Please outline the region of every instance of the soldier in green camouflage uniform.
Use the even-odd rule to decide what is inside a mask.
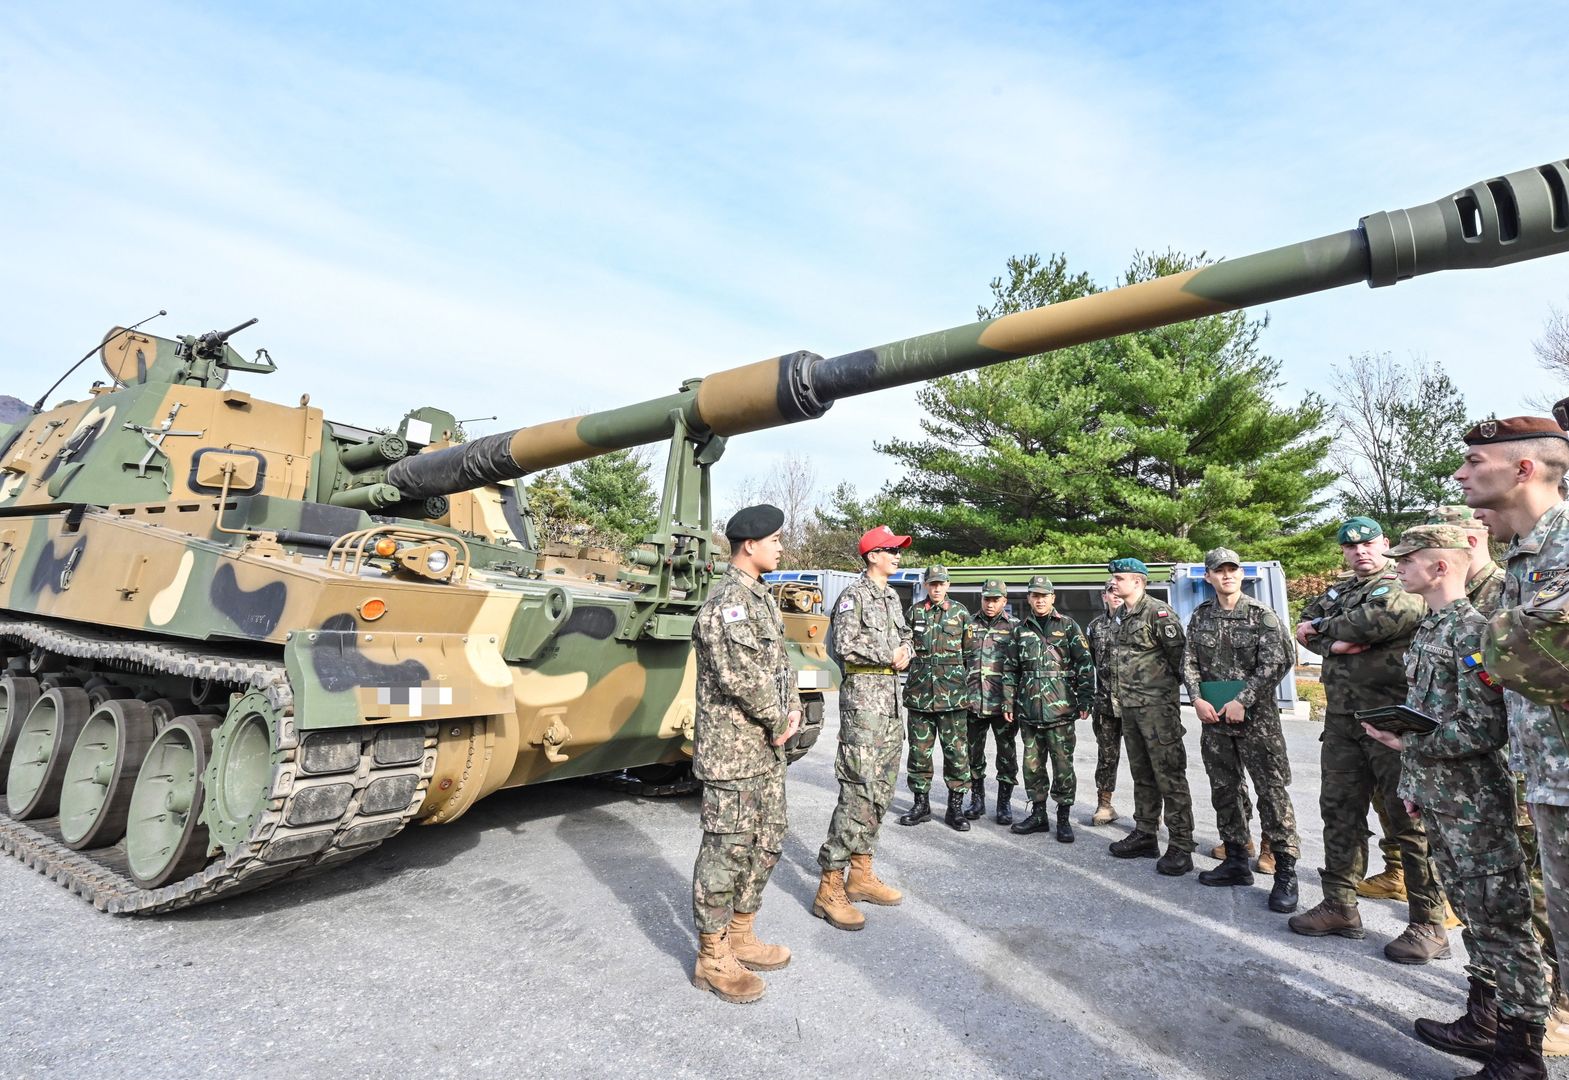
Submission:
[[[1240,557],[1228,548],[1215,548],[1205,555],[1206,578],[1216,595],[1200,604],[1188,621],[1182,678],[1201,724],[1201,749],[1226,856],[1220,867],[1199,874],[1201,884],[1217,886],[1252,885],[1247,851],[1247,819],[1240,816],[1237,795],[1246,769],[1257,792],[1263,842],[1275,855],[1276,877],[1268,905],[1279,913],[1294,911],[1297,905],[1295,865],[1299,850],[1293,807],[1288,793],[1291,771],[1276,698],[1276,686],[1294,666],[1294,644],[1278,617],[1267,606],[1241,592],[1243,576]]]
[[[1097,826],[1112,823],[1120,816],[1111,801],[1114,792],[1122,742],[1121,721],[1112,708],[1109,690],[1109,657],[1115,624],[1112,617],[1121,604],[1109,578],[1101,594],[1104,611],[1089,623],[1085,632],[1095,666],[1096,687],[1092,711],[1092,728],[1096,738],[1097,752],[1095,775],[1097,806],[1088,824]]]
[[[1509,736],[1502,690],[1479,661],[1485,619],[1465,597],[1469,554],[1464,530],[1443,524],[1409,528],[1389,554],[1397,558],[1399,575],[1406,589],[1422,596],[1431,612],[1415,634],[1405,660],[1409,689],[1406,705],[1439,722],[1432,733],[1399,736],[1364,725],[1368,735],[1403,754],[1399,792],[1408,807],[1418,808],[1442,883],[1463,921],[1472,1001],[1479,1005],[1493,998],[1501,1016],[1537,1026],[1545,1022],[1549,1006],[1541,955],[1530,926],[1531,895],[1514,824],[1514,793],[1503,748]],[[1489,1058],[1497,1035],[1477,1030],[1468,1015],[1451,1025],[1421,1018],[1415,1022],[1417,1036],[1442,1051]]]
[[[1317,907],[1289,919],[1291,930],[1310,936],[1336,935],[1359,939],[1365,936],[1357,906],[1357,886],[1367,870],[1367,815],[1371,799],[1382,799],[1390,828],[1400,845],[1409,916],[1408,928],[1383,950],[1395,962],[1418,964],[1449,956],[1442,894],[1435,880],[1421,824],[1406,813],[1398,794],[1400,756],[1368,736],[1353,716],[1356,711],[1402,703],[1406,693],[1404,656],[1412,635],[1424,616],[1425,605],[1402,589],[1386,553],[1388,542],[1376,521],[1354,516],[1336,534],[1354,580],[1339,583],[1305,606],[1296,640],[1323,655],[1322,677],[1328,701],[1321,747],[1321,816],[1324,823],[1325,866],[1320,875],[1325,897]]]
[[[944,822],[959,832],[971,828],[963,812],[963,799],[971,777],[967,726],[968,670],[974,663],[974,643],[969,611],[946,598],[950,578],[945,567],[933,565],[923,574],[927,597],[909,608],[905,618],[911,628],[914,650],[904,689],[908,718],[909,751],[907,765],[907,781],[915,798],[912,810],[898,819],[901,825],[911,826],[931,820],[929,796],[933,775],[933,743],[941,742],[944,779],[949,794]]]
[[[1569,805],[1569,680],[1563,675],[1569,656],[1569,510],[1562,487],[1569,464],[1569,440],[1553,421],[1536,417],[1515,417],[1478,424],[1465,434],[1466,459],[1455,475],[1470,507],[1487,510],[1489,524],[1498,535],[1514,537],[1505,557],[1506,576],[1500,610],[1491,621],[1484,642],[1485,665],[1504,683],[1509,722],[1511,766],[1526,773],[1526,800],[1541,842],[1538,853],[1554,941],[1569,940]],[[1500,1023],[1498,1049],[1524,1041],[1541,1045],[1541,1028],[1507,1029]],[[1552,1019],[1561,1046],[1566,1033],[1561,1008]]]
[[[1122,723],[1135,790],[1135,830],[1109,846],[1110,853],[1120,858],[1155,857],[1158,853],[1157,833],[1164,809],[1169,841],[1155,868],[1164,875],[1179,876],[1192,871],[1193,816],[1180,711],[1180,688],[1184,635],[1179,617],[1168,604],[1147,595],[1148,569],[1138,558],[1113,559],[1109,567],[1123,605],[1116,614],[1108,667],[1111,704]]]
[[[760,574],[778,568],[783,512],[765,504],[740,510],[726,524],[732,548],[731,563],[698,612],[693,629],[696,675],[693,770],[704,786],[700,819],[703,833],[693,875],[693,910],[701,947],[692,983],[732,1002],[754,1001],[763,994],[763,980],[750,972],[780,968],[789,962],[789,949],[757,941],[752,927],[767,882],[779,858],[787,823],[784,744],[799,726],[802,707],[786,648],[782,617]]]
[[[1012,664],[1008,676],[1013,685],[1014,713],[1024,744],[1024,779],[1031,806],[1030,816],[1010,829],[1015,833],[1028,833],[1051,828],[1048,793],[1057,804],[1056,839],[1066,844],[1075,840],[1068,815],[1077,790],[1073,759],[1076,746],[1076,720],[1087,716],[1094,693],[1094,662],[1086,639],[1072,620],[1054,611],[1055,589],[1048,577],[1035,574],[1028,583],[1028,613],[1013,629]]]
[[[995,737],[998,798],[995,820],[1000,825],[1012,824],[1010,799],[1018,776],[1017,751],[1018,725],[1013,715],[1012,686],[1006,675],[1012,666],[1012,634],[1016,621],[1007,611],[1007,588],[1001,579],[989,579],[983,583],[980,613],[973,619],[975,663],[970,670],[971,707],[967,726],[970,752],[971,798],[965,816],[973,821],[985,814],[986,737],[989,730]]]
[[[891,803],[903,741],[899,676],[912,658],[912,639],[898,596],[887,583],[910,539],[881,526],[862,535],[860,549],[867,571],[838,595],[829,630],[831,649],[843,667],[844,677],[839,694],[840,728],[835,770],[840,792],[818,860],[823,876],[812,912],[840,929],[860,930],[865,917],[849,903],[860,900],[888,907],[901,903],[902,894],[879,879],[871,867],[880,824]]]

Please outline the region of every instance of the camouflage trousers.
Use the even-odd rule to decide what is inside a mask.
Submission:
[[[1166,823],[1170,845],[1180,851],[1194,851],[1192,801],[1186,775],[1187,761],[1179,705],[1175,700],[1168,705],[1144,707],[1123,706],[1121,717],[1130,770],[1134,780],[1135,826],[1138,831],[1156,836],[1163,815]]]
[[[1109,706],[1097,706],[1093,712],[1092,729],[1096,739],[1097,751],[1095,774],[1095,785],[1097,792],[1114,792],[1122,745],[1122,724],[1120,718],[1113,713]]]
[[[907,781],[911,792],[929,793],[932,785],[934,744],[941,742],[944,781],[948,791],[963,791],[968,788],[970,779],[970,756],[968,736],[967,713],[962,710],[938,712],[926,712],[910,710],[908,716],[908,736]]]
[[[1018,721],[1008,722],[1000,715],[984,717],[971,713],[968,717],[968,736],[970,760],[970,776],[976,788],[983,786],[986,776],[986,737],[989,729],[993,734],[996,746],[996,772],[998,783],[1016,787],[1018,781],[1017,738],[1019,730]]]
[[[1452,906],[1465,925],[1462,935],[1469,960],[1466,973],[1496,987],[1500,1013],[1540,1024],[1547,1017],[1549,1001],[1542,958],[1530,921],[1532,897],[1515,827],[1507,823],[1465,820],[1423,809],[1422,818],[1431,858]]]
[[[1076,747],[1076,727],[1071,719],[1067,722],[1048,727],[1022,723],[1020,730],[1023,746],[1023,780],[1028,797],[1032,803],[1044,802],[1049,796],[1060,805],[1068,806],[1074,802],[1076,791],[1076,779],[1074,767],[1074,754]]]
[[[1210,781],[1212,798],[1222,841],[1243,844],[1247,843],[1251,808],[1244,805],[1247,798],[1244,775],[1251,777],[1257,795],[1262,837],[1274,853],[1296,856],[1300,853],[1294,810],[1288,790],[1291,779],[1290,763],[1278,713],[1272,709],[1248,714],[1241,724],[1216,723],[1203,725],[1201,732],[1201,756]]]
[[[1320,873],[1325,899],[1348,906],[1357,904],[1356,886],[1367,874],[1368,809],[1375,798],[1383,803],[1393,835],[1398,842],[1408,898],[1409,921],[1433,923],[1443,920],[1443,898],[1434,876],[1422,823],[1410,816],[1397,792],[1401,770],[1400,753],[1371,740],[1349,713],[1327,712],[1321,740],[1321,780],[1320,807],[1324,830],[1325,866]]]
[[[1546,915],[1550,926],[1550,936],[1556,941],[1569,940],[1569,807],[1535,803],[1530,806],[1538,837],[1551,839],[1539,845],[1540,872],[1545,892]],[[1563,985],[1559,983],[1559,993],[1563,994]]]
[[[1561,987],[1555,940],[1549,918],[1538,843],[1538,834],[1525,799],[1525,779],[1523,773],[1515,773],[1517,815],[1517,832],[1530,882],[1533,904],[1532,922],[1545,964],[1555,984]]]
[[[726,929],[734,912],[752,913],[758,910],[764,888],[779,859],[786,827],[785,767],[781,761],[777,769],[756,778],[704,782],[700,820],[703,833],[693,875],[693,911],[699,933],[716,933]]]
[[[841,724],[834,771],[839,782],[839,797],[830,820],[827,839],[818,853],[819,866],[826,871],[846,868],[852,854],[874,854],[881,822],[891,804],[899,767],[904,732],[898,714],[888,715],[845,713],[841,704]]]

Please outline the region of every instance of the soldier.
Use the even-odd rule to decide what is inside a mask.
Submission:
[[[1115,626],[1113,616],[1122,603],[1109,578],[1101,594],[1103,612],[1090,622],[1085,632],[1095,666],[1096,687],[1092,713],[1092,727],[1097,741],[1097,760],[1095,772],[1097,806],[1088,823],[1094,826],[1112,823],[1121,817],[1112,802],[1121,750],[1121,721],[1112,709],[1109,691],[1109,654]]]
[[[765,503],[740,510],[727,521],[726,534],[732,548],[728,567],[697,614],[693,631],[697,689],[693,755],[694,775],[704,783],[700,819],[703,833],[693,875],[693,910],[701,944],[692,984],[736,1004],[754,1001],[763,995],[765,982],[752,972],[784,968],[791,956],[787,947],[760,943],[753,930],[765,885],[779,857],[786,828],[785,759],[782,747],[800,726],[801,708],[794,673],[785,649],[782,617],[760,575],[778,568],[784,512]]]
[[[1526,774],[1526,802],[1542,843],[1538,850],[1552,936],[1558,942],[1569,938],[1569,847],[1562,838],[1569,835],[1569,713],[1564,703],[1563,656],[1531,646],[1562,622],[1560,610],[1569,580],[1569,504],[1560,488],[1569,469],[1569,437],[1550,420],[1532,416],[1480,422],[1463,436],[1467,454],[1455,476],[1470,507],[1487,510],[1496,535],[1514,537],[1505,557],[1505,579],[1501,607],[1488,629],[1488,652],[1498,654],[1494,666],[1504,683],[1509,724],[1511,765]],[[1542,1028],[1529,1026],[1507,1031],[1510,1042],[1541,1043]],[[1506,1028],[1499,1024],[1498,1043],[1506,1041]]]
[[[1425,600],[1430,613],[1414,636],[1406,661],[1410,691],[1405,704],[1439,722],[1432,733],[1400,737],[1364,723],[1367,735],[1402,754],[1400,793],[1408,807],[1422,816],[1432,858],[1447,893],[1464,920],[1470,990],[1466,1015],[1451,1024],[1418,1018],[1416,1036],[1437,1049],[1489,1062],[1484,1077],[1547,1076],[1539,1045],[1549,1006],[1541,955],[1529,924],[1531,894],[1514,825],[1514,792],[1503,748],[1509,736],[1502,688],[1479,661],[1486,621],[1466,597],[1470,559],[1465,531],[1453,525],[1426,525],[1408,529],[1392,550],[1403,586]]]
[[[1109,656],[1110,696],[1114,712],[1121,719],[1135,790],[1135,830],[1109,846],[1110,853],[1120,858],[1155,857],[1158,853],[1157,833],[1163,810],[1168,832],[1168,848],[1156,863],[1157,872],[1176,877],[1192,871],[1193,817],[1180,712],[1180,681],[1185,636],[1179,618],[1167,604],[1147,595],[1148,568],[1136,558],[1118,558],[1109,564],[1115,590],[1124,603],[1114,616],[1115,627]]]
[[[1400,755],[1367,736],[1353,715],[1355,711],[1402,703],[1407,693],[1403,655],[1426,609],[1419,599],[1403,591],[1387,555],[1388,541],[1379,525],[1367,517],[1352,517],[1337,530],[1344,561],[1352,575],[1306,605],[1296,633],[1298,642],[1323,656],[1322,677],[1327,699],[1321,746],[1321,815],[1324,825],[1325,866],[1320,874],[1325,898],[1311,910],[1288,920],[1293,932],[1318,937],[1332,934],[1357,939],[1366,936],[1357,907],[1357,886],[1366,871],[1367,815],[1371,799],[1382,801],[1388,828],[1399,842],[1409,917],[1408,927],[1384,948],[1386,958],[1399,963],[1422,964],[1451,955],[1444,924],[1444,900],[1434,877],[1421,824],[1406,813],[1397,792],[1400,773]]]
[[[1013,717],[1012,686],[1006,675],[1011,666],[1012,632],[1017,621],[1007,611],[1007,591],[1003,580],[990,578],[983,583],[980,614],[973,620],[975,663],[970,670],[971,707],[968,722],[971,786],[971,798],[965,816],[972,821],[985,814],[986,736],[989,729],[995,738],[998,793],[995,821],[1001,825],[1012,825],[1011,794],[1018,776],[1017,751],[1018,725]]]
[[[1505,575],[1503,569],[1492,560],[1487,525],[1471,508],[1463,505],[1439,506],[1425,523],[1453,525],[1463,530],[1469,547],[1469,564],[1466,579],[1466,597],[1485,618],[1489,618],[1497,611],[1501,601]]]
[[[1276,614],[1265,605],[1242,594],[1241,558],[1231,549],[1215,548],[1204,556],[1205,578],[1216,594],[1198,606],[1188,622],[1182,677],[1201,724],[1201,749],[1225,851],[1225,860],[1219,867],[1200,873],[1197,880],[1211,886],[1252,885],[1247,849],[1247,819],[1239,813],[1238,796],[1246,769],[1257,791],[1263,849],[1274,854],[1275,879],[1268,902],[1271,910],[1289,914],[1299,905],[1295,866],[1299,850],[1293,806],[1287,789],[1292,775],[1274,689],[1294,664],[1294,644]]]
[[[886,525],[865,532],[858,545],[866,570],[837,599],[829,631],[832,649],[845,670],[840,693],[840,728],[835,770],[840,792],[818,860],[823,874],[812,908],[813,914],[846,931],[863,928],[865,916],[851,904],[857,900],[890,907],[900,904],[903,894],[880,880],[872,865],[880,823],[892,800],[903,737],[900,709],[898,673],[910,666],[913,641],[897,596],[887,582],[912,538],[895,535]]]
[[[906,776],[915,801],[912,810],[898,819],[901,825],[911,826],[931,820],[929,794],[932,781],[934,740],[942,744],[944,782],[949,792],[944,822],[957,831],[968,831],[971,826],[963,811],[964,794],[969,785],[970,769],[967,726],[968,670],[973,665],[974,643],[969,611],[945,598],[950,583],[947,569],[937,564],[924,571],[925,599],[911,606],[906,616],[913,638],[914,650],[904,690],[908,716],[909,749]]]
[[[1029,612],[1013,629],[1011,680],[1013,686],[1014,720],[1019,724],[1024,746],[1024,779],[1032,810],[1025,820],[1011,827],[1011,832],[1023,834],[1051,828],[1048,794],[1057,802],[1056,839],[1064,844],[1075,841],[1069,816],[1077,787],[1073,760],[1076,743],[1075,720],[1087,717],[1094,693],[1094,663],[1086,640],[1074,621],[1054,611],[1055,589],[1048,577],[1035,574],[1028,583]]]

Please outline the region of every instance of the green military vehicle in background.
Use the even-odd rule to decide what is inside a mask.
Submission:
[[[391,433],[331,422],[306,399],[284,406],[228,385],[230,376],[275,370],[264,349],[247,361],[228,342],[235,331],[167,339],[132,328],[111,331],[98,352],[111,381],[0,432],[0,782],[0,847],[109,912],[157,912],[216,899],[355,858],[414,823],[446,824],[498,789],[684,762],[689,755],[696,693],[691,627],[716,571],[709,472],[733,435],[819,417],[836,400],[1096,339],[1358,282],[1381,286],[1440,269],[1497,266],[1569,249],[1569,163],[1561,161],[1481,183],[1427,205],[1367,217],[1354,229],[1149,282],[830,358],[800,351],[690,380],[665,397],[455,444],[453,414],[429,406],[411,410]],[[658,525],[623,563],[540,548],[515,479],[619,448],[667,442]],[[818,696],[837,679],[812,623],[792,618],[798,685]]]

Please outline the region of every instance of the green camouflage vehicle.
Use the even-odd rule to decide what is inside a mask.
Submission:
[[[274,371],[265,351],[246,361],[227,341],[234,331],[169,340],[131,329],[111,331],[99,351],[111,382],[0,432],[0,636],[7,662],[0,688],[0,847],[110,912],[167,911],[354,859],[412,823],[445,824],[497,789],[686,761],[694,716],[693,619],[715,573],[709,472],[733,435],[819,417],[835,400],[1105,337],[1358,282],[1380,286],[1441,269],[1495,266],[1569,249],[1569,161],[1483,182],[1430,204],[1364,218],[1357,228],[1177,275],[831,358],[800,351],[690,380],[665,397],[456,444],[451,413],[419,407],[387,434],[330,422],[306,400],[284,406],[227,386],[230,374]],[[541,550],[515,479],[622,447],[667,442],[659,524],[622,566],[593,553]],[[805,623],[795,633],[798,686],[814,696],[836,685],[837,673]]]

